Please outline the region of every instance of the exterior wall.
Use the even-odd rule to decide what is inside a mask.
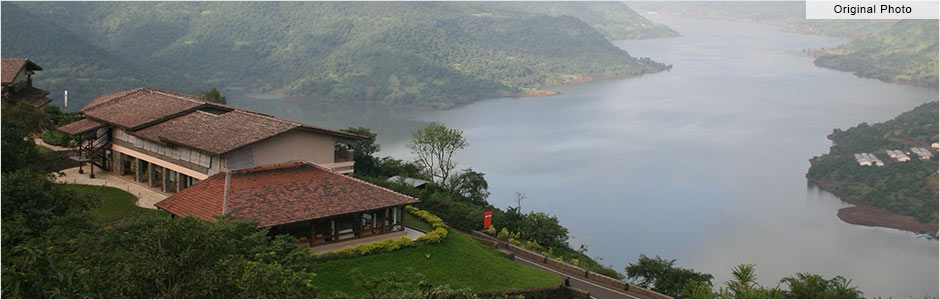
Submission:
[[[331,136],[309,132],[299,131],[294,131],[254,144],[252,148],[254,161],[257,166],[294,161],[305,161],[317,164],[329,164],[334,162],[334,147],[335,141]]]
[[[179,146],[173,147],[168,147],[138,138],[127,133],[125,129],[119,128],[114,128],[112,132],[113,136],[112,143],[117,146],[150,156],[180,167],[185,168],[206,175],[212,175],[219,172],[222,162],[220,157],[211,155],[194,149]]]

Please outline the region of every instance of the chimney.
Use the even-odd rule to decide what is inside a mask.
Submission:
[[[223,216],[228,212],[229,196],[231,187],[231,174],[232,173],[227,170],[222,170],[226,173],[225,182],[223,200],[222,214]]]

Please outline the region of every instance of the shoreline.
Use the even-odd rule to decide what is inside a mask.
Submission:
[[[927,233],[936,238],[938,237],[938,223],[922,223],[914,218],[895,213],[866,202],[856,200],[843,194],[833,187],[834,182],[831,181],[807,177],[808,181],[815,184],[821,189],[832,194],[841,200],[856,206],[839,209],[837,213],[837,217],[844,222],[855,225],[890,228],[917,233]]]

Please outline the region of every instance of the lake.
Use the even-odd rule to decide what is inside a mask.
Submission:
[[[537,210],[556,215],[570,231],[572,246],[587,245],[590,253],[620,271],[641,254],[677,259],[677,265],[713,274],[717,286],[730,278],[730,269],[740,263],[756,263],[759,283],[773,287],[781,277],[803,272],[850,278],[868,297],[938,297],[938,243],[898,230],[850,225],[837,219],[836,210],[850,205],[808,184],[804,176],[811,157],[827,152],[831,142],[824,138],[834,129],[885,121],[922,103],[938,99],[936,91],[920,87],[885,83],[815,66],[801,50],[837,46],[845,39],[788,33],[772,26],[650,15],[650,19],[668,25],[684,35],[680,38],[613,42],[634,55],[674,65],[671,71],[631,78],[602,80],[558,89],[562,95],[542,98],[492,99],[446,111],[426,111],[366,104],[338,105],[306,102],[256,94],[229,95],[230,104],[286,118],[330,127],[367,126],[378,132],[384,155],[412,158],[404,146],[412,130],[434,120],[462,130],[471,145],[457,155],[460,167],[485,172],[492,194],[489,201],[500,208],[514,205],[514,191],[525,191],[529,198],[521,203],[524,211]]]

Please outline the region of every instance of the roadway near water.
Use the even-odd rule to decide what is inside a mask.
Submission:
[[[634,78],[602,80],[558,89],[562,94],[556,97],[488,100],[446,111],[419,111],[362,104],[340,106],[249,94],[229,96],[231,104],[295,120],[333,127],[367,126],[379,133],[384,155],[412,158],[404,146],[410,131],[432,120],[463,130],[471,146],[459,153],[459,166],[485,172],[493,194],[489,201],[499,207],[512,205],[515,190],[528,193],[522,210],[539,210],[555,215],[570,229],[572,246],[588,245],[590,254],[619,270],[642,254],[678,259],[677,265],[713,274],[717,285],[729,279],[731,268],[740,263],[756,263],[759,283],[773,287],[780,278],[800,272],[847,276],[869,297],[938,297],[938,244],[898,230],[850,225],[837,219],[836,210],[849,205],[807,184],[805,177],[809,158],[827,152],[830,142],[824,137],[835,128],[847,128],[862,122],[881,122],[938,97],[935,91],[926,88],[885,83],[815,66],[801,50],[836,46],[846,40],[782,32],[777,27],[652,15],[651,19],[671,26],[684,36],[678,38],[614,42],[634,55],[674,65],[671,71]]]

